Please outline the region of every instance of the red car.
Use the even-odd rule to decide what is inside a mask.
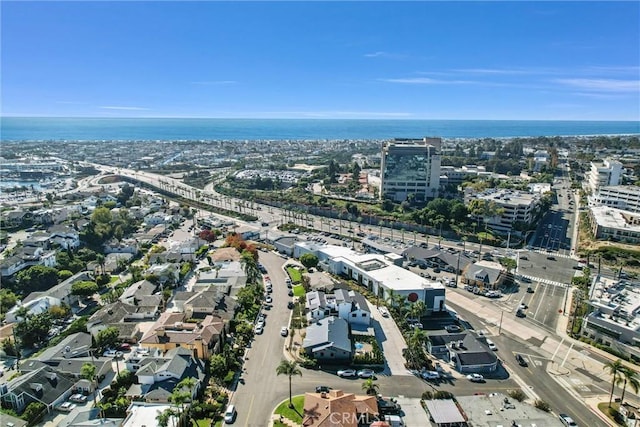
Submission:
[[[131,349],[131,345],[127,343],[123,343],[119,345],[118,350],[123,351],[130,351]]]

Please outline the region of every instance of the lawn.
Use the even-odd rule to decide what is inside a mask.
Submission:
[[[291,279],[294,284],[303,282],[302,281],[302,273],[299,269],[292,267],[287,267],[287,271]]]
[[[295,297],[300,297],[305,295],[305,291],[303,286],[301,285],[294,285],[292,289]]]
[[[192,420],[192,427],[209,427],[213,424],[211,424],[211,419],[206,418],[204,419],[198,419],[196,424]]]
[[[119,280],[119,276],[115,275],[111,275],[113,276],[110,276],[110,284],[113,284]]]
[[[609,412],[609,403],[607,402],[603,402],[598,404],[598,408],[601,412],[604,415],[613,423],[616,425],[623,425],[625,424],[618,423],[614,418]],[[611,409],[618,411],[619,409],[620,404],[616,402],[612,402],[611,407]]]
[[[289,401],[288,399],[284,401],[278,406],[274,412],[276,415],[280,415],[293,421],[297,423],[302,423],[302,418],[304,403],[304,395],[300,395],[298,396],[294,396],[292,399],[294,407],[293,409],[289,408]]]

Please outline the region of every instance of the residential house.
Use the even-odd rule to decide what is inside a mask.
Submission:
[[[176,411],[178,410],[177,406],[170,404],[156,404],[144,402],[133,401],[127,409],[127,415],[120,427],[148,427],[157,425],[157,415],[167,410]],[[169,427],[179,425],[178,417],[174,416],[170,416],[168,422]]]
[[[368,303],[362,294],[352,291],[344,289],[336,289],[334,292],[339,318],[346,320],[351,326],[363,326],[368,327],[371,323],[371,312]]]
[[[6,313],[5,320],[8,323],[22,322],[24,319],[17,314],[23,309],[27,309],[27,315],[35,315],[44,313],[49,311],[50,308],[54,306],[60,306],[62,302],[58,299],[53,297],[43,295],[31,300],[27,302],[19,302]]]
[[[351,393],[345,393],[341,390],[333,389],[325,393],[305,393],[303,416],[303,420],[302,425],[306,427],[333,427],[337,426],[346,427],[358,427],[362,425],[368,425],[376,419],[379,414],[376,396],[362,395],[358,395]]]
[[[139,252],[139,247],[138,242],[134,239],[124,239],[122,240],[112,239],[103,245],[103,249],[105,254],[118,253],[126,253],[134,255]]]
[[[157,285],[147,280],[142,280],[132,284],[124,290],[124,292],[120,295],[119,300],[128,304],[134,305],[138,305],[141,299],[145,297],[153,295],[158,289]]]
[[[32,292],[23,300],[23,304],[26,304],[33,300],[46,296],[58,299],[62,303],[69,305],[72,309],[77,307],[78,300],[78,296],[72,294],[71,292],[73,284],[82,281],[93,281],[94,279],[91,273],[87,271],[83,271],[78,273],[58,284],[46,291],[40,292]]]
[[[174,284],[179,282],[180,264],[166,263],[162,264],[158,264],[152,265],[146,270],[145,274],[157,276],[161,284]]]
[[[137,358],[135,363],[127,364],[131,366],[131,372],[134,372],[137,378],[137,384],[133,384],[127,391],[127,395],[141,398],[147,402],[168,402],[172,392],[179,382],[187,378],[195,379],[195,385],[191,392],[194,399],[198,394],[205,376],[205,367],[202,361],[194,357],[190,351],[180,346],[167,351],[165,356]]]
[[[330,300],[333,305],[331,305],[324,291],[311,291],[306,293],[305,298],[306,296],[305,308],[307,315],[308,322],[314,322],[329,316],[334,309],[335,311],[335,297]]]
[[[47,251],[41,247],[28,246],[24,246],[17,249],[13,256],[0,260],[0,276],[7,278],[28,267],[36,265],[41,265],[49,267],[54,267],[56,263],[55,251]]]
[[[317,321],[306,328],[306,336],[303,341],[302,345],[307,355],[315,359],[319,362],[335,362],[342,363],[350,361],[353,353],[353,348],[349,334],[349,326],[346,320],[335,317],[328,317]]]
[[[157,306],[148,306],[128,304],[119,300],[104,306],[90,317],[87,322],[87,329],[92,336],[96,337],[99,332],[109,327],[114,327],[118,329],[119,333],[118,339],[132,343],[136,343],[141,334],[138,324],[138,322],[152,320],[156,319],[159,315]]]
[[[201,359],[207,359],[212,355],[220,350],[227,331],[225,321],[218,316],[208,315],[198,323],[187,322],[188,318],[185,313],[165,312],[140,340],[140,345],[149,348],[156,348],[163,352],[178,347],[186,348],[193,352],[194,356]]]
[[[68,226],[62,225],[54,225],[48,229],[48,232],[51,233],[51,241],[64,249],[77,249],[80,245],[80,241],[79,232],[73,228]]]
[[[42,403],[46,406],[48,411],[50,411],[63,402],[71,395],[73,387],[77,381],[73,378],[60,372],[54,368],[46,366],[41,366],[36,370],[29,372],[17,377],[6,383],[0,384],[0,397],[4,405],[8,406],[20,414],[30,402],[38,402]]]
[[[229,297],[228,292],[222,292],[219,290],[215,289],[213,290],[205,290],[197,292],[183,303],[184,311],[187,318],[201,319],[209,315],[214,315],[227,321],[233,318],[237,304],[233,299]]]
[[[283,236],[273,240],[273,244],[278,252],[289,256],[293,256],[294,248],[295,243],[300,240],[295,236]]]

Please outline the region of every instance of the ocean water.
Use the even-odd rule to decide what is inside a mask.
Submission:
[[[94,141],[118,140],[342,140],[386,139],[390,138],[436,136],[446,138],[486,138],[588,135],[617,135],[640,134],[640,121],[542,121],[496,120],[343,120],[321,119],[200,119],[178,118],[174,119],[158,118],[49,118],[3,117],[0,121],[0,141],[54,141],[71,140]]]

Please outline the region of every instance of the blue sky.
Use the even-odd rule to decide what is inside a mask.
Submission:
[[[1,103],[3,116],[332,118],[638,120],[640,116],[640,2],[312,2],[235,2],[2,2],[1,16]]]

